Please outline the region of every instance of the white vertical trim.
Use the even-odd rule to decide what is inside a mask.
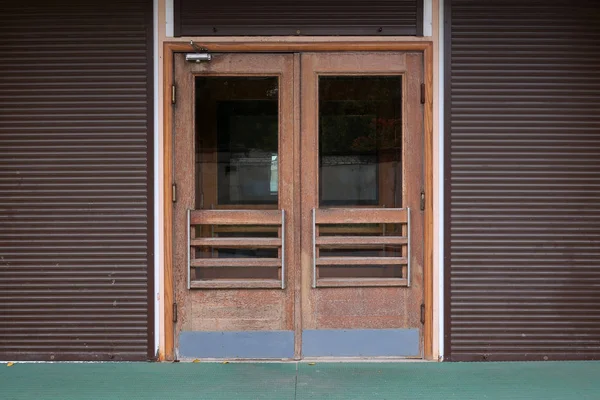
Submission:
[[[438,209],[439,227],[435,240],[437,240],[438,288],[438,339],[439,359],[443,361],[444,355],[444,305],[445,301],[444,294],[444,235],[445,229],[444,206],[445,202],[444,183],[444,155],[445,151],[444,136],[444,120],[445,114],[444,93],[445,71],[444,66],[445,62],[444,45],[444,0],[439,0],[439,20],[435,22],[439,24],[438,46],[439,50],[438,83],[438,132],[438,181],[437,183],[439,211]]]
[[[174,37],[174,9],[173,0],[165,0],[165,36],[168,37]]]
[[[162,252],[159,245],[159,226],[158,222],[161,215],[159,205],[159,169],[158,165],[159,155],[159,94],[158,90],[159,84],[159,74],[158,70],[159,60],[158,19],[158,0],[153,0],[153,82],[154,102],[153,109],[154,119],[153,140],[154,178],[153,182],[154,188],[154,277],[154,344],[156,353],[159,349],[160,330],[160,306],[159,297],[161,284],[160,279],[160,270],[162,266],[161,258]]]
[[[428,37],[432,36],[433,28],[432,24],[433,14],[433,0],[423,0],[423,36]]]

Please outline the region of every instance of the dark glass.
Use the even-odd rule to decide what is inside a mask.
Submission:
[[[319,277],[322,278],[402,278],[402,266],[391,265],[389,266],[366,266],[362,267],[358,266],[339,266],[331,267],[323,266],[319,267]]]
[[[278,77],[196,77],[196,159],[198,164],[197,171],[210,165],[216,166],[216,205],[261,205],[278,204]],[[201,174],[197,174],[197,200],[201,201],[199,194],[208,191],[210,187],[202,187]],[[204,204],[204,209],[211,205]],[[201,208],[199,204],[195,208]]]
[[[276,209],[278,205],[278,148],[279,114],[278,77],[195,77],[196,100],[195,109],[195,135],[196,167],[195,172],[196,196],[196,209],[255,208],[259,206]],[[192,268],[192,280],[244,279],[278,279],[279,268],[245,267],[224,267],[214,268]],[[220,226],[214,225],[198,228],[195,233],[197,237],[278,237],[277,227],[264,226]],[[197,247],[193,250],[195,258],[278,258],[278,249]]]
[[[193,268],[195,274],[193,280],[208,280],[231,279],[247,280],[260,279],[272,279],[276,280],[279,279],[279,271],[277,268],[263,267],[220,267],[216,268]]]
[[[319,84],[319,206],[341,206],[376,205],[388,207],[401,207],[401,187],[402,99],[402,76],[320,76]]]
[[[402,208],[402,76],[320,76],[319,81],[319,203],[320,207],[335,206],[355,207],[360,206]],[[324,266],[319,268],[319,277],[324,278],[403,278],[403,267],[396,265],[350,265],[330,267]],[[348,224],[344,225],[321,225],[319,235],[324,236],[377,236],[402,235],[401,225],[393,224]],[[356,248],[320,248],[319,257],[400,257],[403,252],[403,246],[375,245],[357,245]]]

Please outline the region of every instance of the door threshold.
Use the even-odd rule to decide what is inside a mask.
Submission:
[[[431,362],[422,358],[393,357],[314,357],[312,358],[305,358],[297,362],[302,363],[369,363],[378,363],[421,362]]]
[[[304,358],[299,360],[293,359],[218,359],[214,358],[196,359],[187,358],[178,360],[175,362],[188,363],[219,363],[223,364],[234,363],[290,363],[305,364],[328,363],[400,363],[423,362],[436,362],[433,360],[427,360],[420,358],[392,357],[314,357],[310,358]]]

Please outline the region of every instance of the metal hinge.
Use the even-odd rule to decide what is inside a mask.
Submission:
[[[173,303],[173,322],[177,322],[178,312],[177,307],[177,303]]]
[[[423,211],[425,210],[425,193],[423,190],[420,195],[420,210]]]
[[[423,304],[421,304],[420,309],[420,321],[423,325],[425,322],[425,305]]]
[[[174,204],[177,200],[177,186],[176,184],[172,184],[172,201]]]
[[[172,104],[176,104],[176,86],[174,85],[172,85],[171,96],[171,102]]]
[[[425,104],[425,96],[426,96],[425,92],[426,88],[425,83],[422,83],[421,86],[421,96],[420,100],[421,104]]]

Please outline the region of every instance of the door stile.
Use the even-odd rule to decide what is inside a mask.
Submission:
[[[302,170],[301,169],[301,116],[301,106],[300,102],[301,96],[301,58],[300,53],[294,53],[293,82],[293,182],[294,180],[292,226],[296,227],[292,231],[292,237],[291,239],[293,252],[292,259],[295,266],[293,283],[294,297],[294,358],[298,361],[302,356],[302,280],[301,255],[301,239],[303,235],[301,220],[301,206],[302,202],[301,183]]]
[[[173,112],[176,117],[173,121],[173,185],[174,189],[171,207],[173,211],[173,262],[176,272],[173,279],[174,293],[174,304],[173,309],[177,308],[177,313],[173,312],[174,330],[178,330],[177,322],[186,316],[186,308],[181,306],[183,301],[182,296],[182,290],[186,290],[188,283],[188,273],[181,266],[187,266],[189,262],[187,258],[190,253],[187,247],[188,239],[188,230],[180,228],[187,226],[188,209],[192,209],[195,200],[194,185],[194,174],[185,173],[185,171],[193,170],[194,160],[193,135],[195,123],[194,104],[190,99],[194,99],[194,79],[183,63],[174,62],[174,80],[177,93],[176,101],[173,107]],[[178,335],[175,333],[175,350],[178,347]],[[176,350],[175,359],[179,358]]]
[[[306,326],[315,326],[316,322],[314,313],[310,312],[313,308],[311,291],[313,282],[312,272],[313,254],[312,221],[312,209],[317,201],[316,185],[318,178],[318,168],[316,152],[318,148],[318,136],[314,133],[318,132],[318,122],[316,118],[306,118],[307,115],[318,115],[318,105],[316,73],[312,57],[306,57],[304,52],[300,57],[301,67],[300,103],[301,111],[300,156],[302,170],[300,179],[301,195],[301,228],[302,234],[300,247],[301,251],[300,268],[302,272],[302,330],[306,329]],[[307,87],[307,82],[313,82],[313,85]]]

